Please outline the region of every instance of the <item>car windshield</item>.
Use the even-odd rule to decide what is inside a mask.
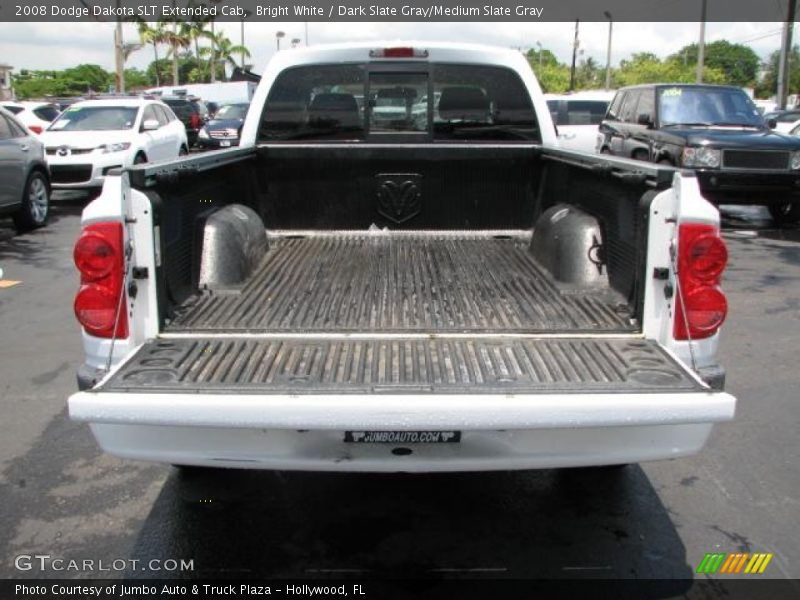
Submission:
[[[679,125],[728,126],[738,126],[764,128],[766,123],[751,100],[744,91],[728,88],[673,86],[671,87],[659,88],[658,99],[659,104],[658,109],[662,126]]]
[[[226,105],[219,108],[215,116],[216,119],[245,119],[249,105],[243,104],[234,104],[232,105]]]
[[[65,110],[51,125],[47,130],[54,131],[86,131],[119,130],[131,129],[134,125],[139,107],[103,106],[86,106],[78,107],[74,106]]]

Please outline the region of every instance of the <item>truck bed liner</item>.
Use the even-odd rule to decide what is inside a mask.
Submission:
[[[240,292],[201,292],[186,301],[166,328],[168,332],[224,333],[245,332],[451,332],[586,333],[634,331],[625,307],[605,292],[563,293],[529,254],[530,232],[359,232],[271,233],[266,258]]]
[[[507,336],[453,337],[447,339],[422,336],[377,339],[282,337],[177,337],[147,341],[113,377],[97,389],[104,392],[227,393],[231,394],[430,393],[494,394],[547,392],[554,393],[617,393],[695,391],[702,387],[654,341],[631,338],[587,338],[549,339]]]

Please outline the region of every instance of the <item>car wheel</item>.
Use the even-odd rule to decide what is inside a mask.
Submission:
[[[611,153],[610,149],[607,147],[603,147],[600,152],[602,154],[606,155],[610,155]]]
[[[659,166],[660,165],[674,167],[674,166],[673,162],[669,159],[667,158],[663,158],[658,161]]]
[[[185,156],[189,153],[187,148],[185,147],[187,146],[181,146],[179,152],[179,156]]]
[[[18,232],[24,232],[45,225],[49,215],[50,188],[47,180],[41,172],[33,171],[29,177],[23,193],[22,205],[14,217],[15,226]]]
[[[649,161],[649,156],[647,152],[645,151],[635,151],[632,155],[633,160],[645,161]]]
[[[769,206],[769,211],[774,221],[778,224],[793,224],[800,221],[800,202],[783,202],[785,203],[775,204]]]
[[[133,163],[134,165],[141,164],[148,162],[146,157],[143,153],[139,152],[141,153],[137,153],[134,159]]]

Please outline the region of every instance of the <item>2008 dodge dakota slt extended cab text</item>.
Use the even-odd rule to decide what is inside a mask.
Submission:
[[[277,54],[267,66],[242,130],[241,148],[126,169],[108,177],[101,196],[86,207],[74,255],[82,282],[74,306],[82,327],[86,360],[79,373],[80,391],[68,399],[71,418],[88,422],[101,447],[115,455],[177,464],[274,469],[374,471],[458,471],[618,464],[688,455],[702,448],[714,423],[732,419],[736,400],[722,390],[725,374],[714,358],[727,304],[719,283],[727,258],[716,209],[701,197],[694,174],[662,165],[561,150],[543,94],[523,56],[513,51],[469,45],[375,43],[316,47]]]

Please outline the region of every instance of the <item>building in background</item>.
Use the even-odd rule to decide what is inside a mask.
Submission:
[[[11,76],[12,66],[0,63],[0,100],[9,100],[13,99],[13,92],[11,80]]]

